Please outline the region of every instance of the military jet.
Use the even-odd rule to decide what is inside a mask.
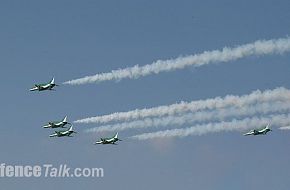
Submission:
[[[256,136],[257,135],[266,135],[269,131],[273,131],[269,128],[270,124],[267,125],[267,126],[261,129],[254,129],[248,132],[249,133],[242,134],[245,136],[252,135]]]
[[[54,131],[56,132],[52,134],[48,137],[61,137],[65,136],[69,137],[73,137],[74,136],[70,136],[74,133],[78,133],[74,131],[73,132],[73,127],[71,126],[68,130],[62,131]]]
[[[100,141],[95,142],[95,144],[112,144],[117,145],[116,142],[119,141],[123,141],[119,139],[118,138],[118,133],[115,133],[117,134],[113,137],[109,138],[101,138]]]
[[[33,88],[30,89],[30,91],[39,91],[50,90],[54,90],[52,89],[56,86],[60,86],[56,84],[55,85],[54,78],[51,78],[53,79],[49,82],[44,84],[35,84]]]
[[[67,117],[66,115],[62,121],[56,121],[48,122],[48,124],[43,126],[43,128],[65,128],[65,125],[70,124],[68,125],[73,125],[67,121]]]

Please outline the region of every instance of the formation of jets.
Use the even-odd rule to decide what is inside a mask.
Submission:
[[[73,130],[73,127],[71,123],[67,121],[67,116],[66,116],[60,121],[51,121],[42,127],[45,128],[52,128],[50,129],[59,128],[67,128],[67,126],[71,126],[66,130],[62,130],[56,131],[52,134],[48,136],[51,137],[73,137],[72,135],[77,132]],[[33,91],[37,91],[54,90],[53,88],[60,85],[55,84],[55,80],[53,77],[48,83],[40,84],[36,84],[30,89],[28,90]],[[96,142],[95,144],[112,144],[116,145],[116,142],[122,140],[118,139],[118,132],[114,137],[110,138],[101,138],[101,140]]]
[[[73,130],[73,128],[72,124],[67,121],[67,116],[66,116],[60,121],[51,121],[42,127],[45,128],[65,128],[70,125],[69,129],[56,131],[52,134],[48,136],[50,137],[72,137],[73,133],[78,133]],[[33,91],[37,91],[54,90],[53,88],[60,85],[55,84],[55,80],[53,77],[50,82],[42,84],[36,84],[30,89],[28,90]],[[242,135],[246,136],[251,135],[257,136],[255,135],[265,135],[272,130],[269,128],[270,124],[269,123],[266,127],[259,129],[253,129]],[[110,144],[117,145],[116,142],[122,140],[118,138],[118,133],[116,133],[113,137],[107,138],[101,138],[100,141],[95,142],[94,144]]]

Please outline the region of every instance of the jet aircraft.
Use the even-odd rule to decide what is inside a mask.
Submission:
[[[48,122],[48,124],[43,126],[43,128],[65,128],[65,125],[68,125],[66,124],[73,125],[67,121],[67,117],[66,115],[62,121],[54,121]]]
[[[74,131],[72,125],[68,130],[62,131],[54,131],[56,132],[52,134],[48,137],[62,137],[66,136],[68,137],[72,137],[74,136],[70,136],[74,133],[78,133]]]
[[[122,141],[122,140],[118,138],[118,133],[115,133],[117,134],[113,137],[109,138],[101,138],[100,141],[95,142],[95,144],[112,144],[117,145],[116,142],[118,141]]]
[[[50,82],[43,84],[35,84],[33,88],[30,89],[30,91],[39,91],[50,90],[54,90],[53,88],[56,86],[60,86],[56,84],[55,85],[55,81],[53,77],[52,80]]]
[[[254,129],[248,132],[249,133],[242,134],[245,136],[252,135],[256,136],[257,135],[266,135],[269,131],[273,131],[269,128],[270,124],[267,125],[267,126],[261,129]]]

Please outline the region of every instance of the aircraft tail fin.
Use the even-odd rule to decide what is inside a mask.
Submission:
[[[269,122],[266,127],[268,129],[270,129],[271,123]]]
[[[116,139],[118,139],[118,131],[114,137]]]
[[[72,124],[68,131],[73,133],[77,133],[77,132],[73,130],[73,127]]]
[[[272,131],[271,126],[271,122],[269,122],[266,127],[268,129],[271,131]]]
[[[65,116],[63,120],[63,122],[67,122],[67,116]]]
[[[55,79],[53,77],[50,83],[51,84],[55,84]]]

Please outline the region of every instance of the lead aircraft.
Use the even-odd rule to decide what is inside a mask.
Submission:
[[[65,116],[63,120],[59,121],[54,121],[48,122],[48,124],[43,126],[43,128],[65,128],[65,125],[69,124],[71,126],[72,124],[67,121],[67,116]]]
[[[54,90],[53,88],[56,86],[60,86],[56,84],[55,85],[55,81],[53,77],[52,80],[50,82],[42,84],[35,84],[34,87],[31,88],[30,91],[39,91],[50,90]]]

